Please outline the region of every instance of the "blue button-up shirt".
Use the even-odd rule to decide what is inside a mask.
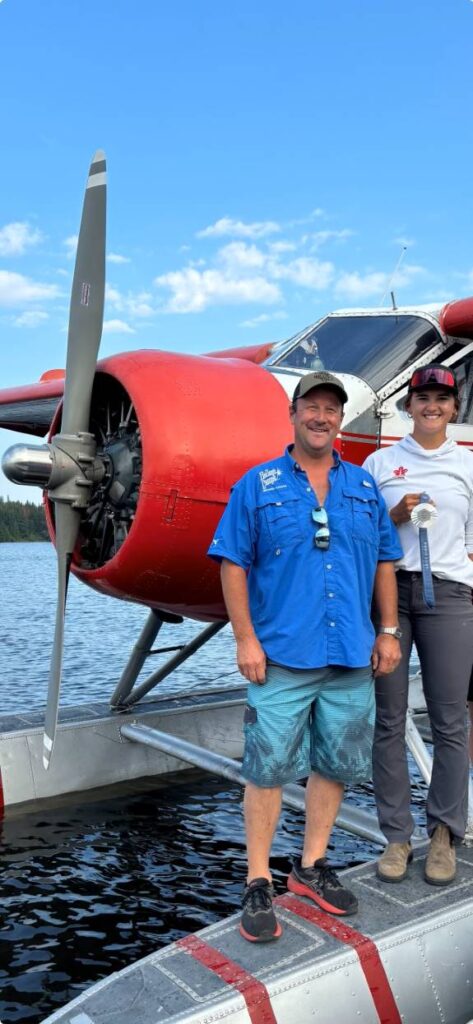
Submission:
[[[314,539],[318,526],[312,519],[312,512],[320,504],[305,472],[293,459],[288,448],[283,456],[250,469],[234,487],[208,553],[215,560],[227,559],[247,570],[251,618],[256,634],[270,660],[289,668],[308,669],[337,665],[356,668],[369,665],[374,638],[370,614],[374,577],[378,561],[396,560],[402,556],[402,550],[384,502],[371,475],[360,467],[342,461],[334,450],[334,464],[329,473],[329,489],[324,506],[327,511],[330,541],[327,551],[315,546]]]

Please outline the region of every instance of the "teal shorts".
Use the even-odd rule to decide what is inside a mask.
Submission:
[[[269,663],[265,684],[249,684],[247,705],[244,718],[245,746],[242,773],[245,779],[260,787],[278,787],[316,773],[325,778],[351,785],[369,780],[371,776],[372,745],[375,709],[374,688],[371,666],[355,669],[333,666],[308,671],[292,670]]]

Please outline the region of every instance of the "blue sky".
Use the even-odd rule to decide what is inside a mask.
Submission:
[[[64,365],[73,253],[89,161],[97,147],[106,150],[109,172],[107,297],[101,354],[152,347],[195,353],[287,337],[333,308],[379,305],[388,287],[394,285],[398,303],[438,302],[473,293],[472,132],[473,0],[253,0],[231,5],[211,0],[134,0],[0,0],[0,70],[3,158],[0,162],[0,319],[1,387],[34,382],[45,369]],[[1,478],[0,494],[23,498],[40,494],[15,487]],[[0,450],[21,438],[0,430]]]

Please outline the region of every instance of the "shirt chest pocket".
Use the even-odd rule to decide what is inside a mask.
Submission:
[[[353,537],[357,540],[365,541],[373,545],[378,544],[378,516],[377,501],[374,494],[367,493],[363,490],[346,487],[343,492],[345,505]]]
[[[302,525],[300,521],[300,503],[295,499],[277,499],[273,496],[266,501],[262,501],[258,509],[261,527],[269,543],[277,549],[283,549],[298,542],[302,536]]]

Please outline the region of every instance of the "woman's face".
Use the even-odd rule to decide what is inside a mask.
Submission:
[[[456,410],[456,401],[452,393],[441,387],[435,387],[413,392],[406,403],[406,408],[413,418],[415,431],[426,436],[445,435],[447,426],[454,418]]]

